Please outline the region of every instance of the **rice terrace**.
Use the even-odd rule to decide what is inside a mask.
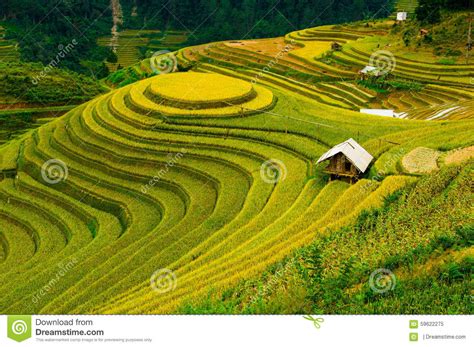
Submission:
[[[471,36],[473,15],[470,1],[350,1],[343,11],[335,3],[328,13],[310,1],[302,1],[300,14],[273,1],[251,21],[255,0],[237,4],[236,20],[225,16],[228,1],[216,1],[218,9],[209,8],[209,1],[183,1],[161,6],[149,1],[88,1],[87,15],[60,1],[60,12],[78,15],[71,25],[60,16],[48,19],[30,34],[23,32],[21,15],[7,4],[0,12],[0,314],[472,314],[473,239],[474,61]],[[78,44],[57,61],[59,66],[47,69],[49,60],[56,59],[58,48],[47,44],[60,36],[64,48],[76,34]],[[204,11],[203,18],[191,15],[194,8]],[[34,35],[45,51],[32,44]],[[43,71],[37,85],[30,81]]]

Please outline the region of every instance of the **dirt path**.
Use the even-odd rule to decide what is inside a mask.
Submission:
[[[121,5],[119,0],[111,0],[112,17],[113,21],[113,25],[111,31],[112,39],[111,37],[110,45],[113,51],[116,52],[118,46],[118,42],[119,36],[118,26],[123,24],[123,15]]]

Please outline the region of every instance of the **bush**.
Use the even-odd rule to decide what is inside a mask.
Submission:
[[[394,89],[399,90],[420,91],[423,89],[423,85],[420,83],[414,81],[400,80],[392,80],[384,83]]]
[[[0,95],[19,97],[19,102],[35,103],[42,104],[54,104],[58,105],[66,103],[80,103],[86,101],[103,92],[103,87],[96,81],[89,77],[75,73],[66,69],[55,69],[46,70],[43,65],[36,63],[11,63],[7,64],[0,64]]]
[[[443,58],[439,60],[438,63],[444,65],[453,65],[457,62],[453,59],[449,58]]]

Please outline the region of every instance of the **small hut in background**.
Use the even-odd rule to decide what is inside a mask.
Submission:
[[[368,65],[369,66],[365,66],[362,70],[359,71],[359,75],[360,75],[362,80],[365,80],[369,78],[377,78],[384,75],[384,72],[380,69],[376,67]]]
[[[386,117],[396,117],[397,114],[391,109],[360,109],[360,113],[368,114]]]
[[[429,32],[428,30],[424,29],[420,29],[419,35],[422,37],[426,36]]]
[[[334,51],[341,51],[342,49],[342,45],[337,42],[333,42],[331,45],[331,50]]]
[[[403,12],[403,11],[401,12],[397,12],[396,18],[397,22],[399,22],[406,21],[407,19],[407,12]]]
[[[335,146],[318,159],[318,164],[325,161],[329,161],[329,164],[324,171],[330,175],[330,180],[339,179],[352,183],[356,182],[363,173],[365,173],[369,165],[373,159],[373,156],[369,153],[352,138],[344,142]]]

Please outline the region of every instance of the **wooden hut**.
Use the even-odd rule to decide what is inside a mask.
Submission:
[[[429,31],[425,29],[420,29],[419,34],[422,38],[423,37],[427,35],[428,35]]]
[[[369,66],[365,66],[362,70],[359,71],[359,75],[360,75],[362,80],[365,80],[369,78],[379,78],[379,77],[384,75],[383,71],[380,69],[376,67],[368,65]]]
[[[342,45],[337,42],[332,42],[331,46],[331,50],[334,51],[341,51],[342,49]]]
[[[318,159],[318,164],[325,161],[329,161],[329,164],[324,171],[330,175],[330,180],[339,179],[352,183],[358,180],[361,175],[366,172],[369,165],[373,159],[373,156],[369,153],[352,138],[344,142],[335,146]]]

